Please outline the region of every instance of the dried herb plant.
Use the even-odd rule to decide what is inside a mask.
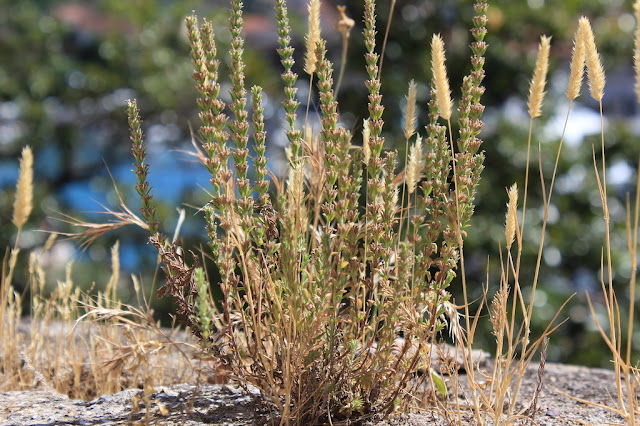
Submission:
[[[186,20],[201,118],[196,155],[211,174],[212,198],[204,209],[212,255],[219,274],[222,297],[218,306],[201,293],[207,288],[197,278],[198,262],[158,232],[150,239],[162,257],[167,281],[158,294],[168,294],[177,301],[179,318],[201,339],[204,349],[225,364],[242,386],[257,386],[261,402],[278,411],[282,423],[306,424],[390,413],[409,404],[412,389],[437,378],[436,374],[417,377],[418,368],[429,370],[432,349],[448,317],[457,325],[457,314],[447,289],[456,274],[466,227],[473,212],[473,200],[482,168],[481,122],[487,4],[476,3],[472,50],[472,73],[463,80],[459,112],[459,138],[452,140],[452,101],[445,70],[443,41],[439,36],[434,57],[434,97],[429,106],[429,120],[424,141],[419,134],[399,172],[396,151],[385,149],[382,134],[384,123],[376,38],[375,0],[365,0],[364,30],[369,111],[362,142],[363,150],[355,148],[354,135],[341,124],[334,87],[333,64],[327,59],[326,44],[319,31],[319,2],[311,1],[304,70],[317,89],[321,128],[315,130],[297,120],[296,80],[286,1],[278,0],[276,6],[287,134],[289,170],[284,181],[274,179],[275,192],[269,192],[264,149],[268,136],[264,131],[259,86],[252,87],[252,133],[243,71],[242,2],[232,0],[229,17],[231,102],[228,106],[220,98],[219,58],[212,24],[193,15]],[[128,110],[144,218],[153,230],[151,196],[148,189],[137,109],[132,101]],[[408,145],[416,133],[416,87],[410,85],[405,136]],[[253,141],[256,157],[249,161],[249,141]],[[342,22],[349,20],[341,9]],[[256,178],[249,181],[250,168]]]
[[[0,359],[0,391],[42,389],[65,394],[72,398],[87,400],[143,383],[148,391],[154,383],[181,383],[199,373],[200,369],[189,358],[189,340],[176,343],[177,327],[170,331],[160,329],[148,305],[138,308],[123,305],[118,299],[116,290],[120,280],[119,255],[119,243],[112,248],[112,275],[104,291],[100,291],[93,297],[83,294],[80,288],[71,278],[73,263],[67,265],[64,278],[48,290],[44,259],[50,255],[58,236],[52,233],[40,249],[29,254],[26,277],[29,293],[29,321],[24,321],[22,308],[24,295],[15,289],[12,282],[15,272],[20,273],[17,263],[21,232],[26,225],[33,207],[33,155],[28,145],[23,151],[15,196],[13,222],[16,227],[15,246],[3,259],[0,281],[0,339],[3,343]],[[144,228],[146,224],[130,212],[123,204],[123,212],[108,212],[118,220],[109,224],[93,224],[70,219],[72,223],[87,228],[80,236],[86,241],[94,239],[111,228],[133,223]],[[140,285],[134,282],[135,293],[140,296]]]
[[[530,331],[549,211],[565,133],[560,139],[549,185],[540,169],[543,196],[541,236],[530,295],[523,294],[520,274],[534,121],[542,115],[551,39],[543,35],[529,91],[529,138],[522,196],[515,184],[506,191],[505,244],[497,290],[489,303],[487,295],[472,315],[465,276],[464,245],[484,160],[481,144],[487,3],[476,2],[472,29],[471,70],[461,83],[461,98],[454,103],[446,69],[445,41],[439,34],[431,37],[431,96],[426,117],[418,116],[416,82],[409,83],[403,130],[405,158],[385,146],[381,76],[382,56],[377,53],[376,0],[364,0],[364,32],[368,116],[363,119],[362,140],[344,127],[340,118],[333,64],[328,59],[327,44],[320,33],[320,0],[311,0],[304,64],[296,66],[286,0],[275,1],[285,123],[288,167],[282,179],[270,174],[265,154],[269,136],[265,131],[261,86],[247,87],[245,75],[242,1],[229,1],[229,57],[219,55],[213,22],[188,16],[186,25],[201,124],[194,139],[195,156],[210,174],[209,202],[202,209],[210,252],[198,257],[161,233],[162,225],[156,220],[140,113],[134,100],[127,107],[138,196],[141,200],[140,218],[121,201],[120,212],[106,211],[116,219],[106,223],[88,223],[66,216],[68,222],[86,229],[73,235],[88,244],[110,230],[132,224],[147,230],[162,262],[166,281],[157,294],[175,299],[178,319],[191,329],[204,353],[248,392],[276,414],[281,424],[347,423],[408,408],[420,395],[452,422],[462,423],[460,400],[441,402],[448,390],[431,364],[434,355],[446,352],[437,345],[446,326],[463,355],[476,424],[511,424],[520,420],[534,423],[538,395],[543,384],[547,339],[558,326],[558,313],[540,336],[532,337]],[[3,388],[49,387],[83,399],[135,384],[149,390],[157,380],[178,380],[174,374],[156,369],[158,356],[179,347],[156,325],[150,311],[121,306],[116,295],[119,272],[118,245],[112,251],[113,273],[105,291],[92,298],[84,297],[71,280],[71,267],[51,295],[44,296],[45,278],[41,259],[56,241],[53,235],[39,254],[32,254],[29,261],[32,326],[28,342],[20,336],[21,296],[12,287],[20,236],[32,209],[33,157],[28,146],[22,153],[13,219],[17,232],[15,247],[4,255],[0,292],[0,337],[5,344],[0,366]],[[640,375],[631,358],[634,312],[640,196],[628,204],[627,237],[632,266],[626,348],[623,344],[623,320],[614,290],[603,131],[600,165],[594,160],[594,171],[600,192],[605,228],[601,283],[608,323],[602,325],[590,303],[598,329],[613,356],[618,406],[609,408],[634,425],[640,408],[635,398]],[[592,98],[602,106],[606,78],[589,20],[582,17],[576,30],[566,95],[571,105],[580,94],[585,68]],[[478,368],[471,349],[484,306],[496,341],[493,367],[488,373]],[[316,88],[320,127],[313,129],[306,114],[299,120],[298,68]],[[518,412],[518,396],[524,372],[540,350],[541,356],[534,400]],[[82,340],[69,333],[63,342],[49,338],[49,328],[55,320],[73,332],[76,319],[92,321],[91,335]],[[338,80],[342,78],[349,35],[354,23],[342,6],[337,29],[343,36],[343,55]],[[462,279],[463,301],[460,307],[452,302],[449,287],[458,274]],[[229,61],[230,101],[219,93],[225,82],[219,72],[220,61]],[[640,33],[636,31],[635,72],[640,75]],[[216,274],[207,275],[200,259],[212,259]],[[87,348],[93,363],[79,362],[87,353],[77,348]],[[220,287],[221,300],[212,298],[212,286]],[[446,369],[454,374],[461,366],[444,362]],[[640,0],[635,3],[636,18],[640,21]],[[422,134],[416,123],[427,122]],[[189,361],[182,370],[195,370]]]

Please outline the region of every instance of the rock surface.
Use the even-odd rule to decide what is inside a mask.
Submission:
[[[223,385],[176,385],[167,387],[157,386],[145,402],[141,389],[126,390],[113,395],[105,395],[88,402],[73,400],[52,391],[25,391],[0,393],[0,425],[139,425],[143,424],[166,425],[242,425],[265,424],[268,420],[266,413],[258,409],[251,396],[247,395],[237,386]],[[549,363],[546,367],[543,388],[539,396],[535,418],[521,416],[510,420],[508,424],[567,425],[586,425],[625,424],[624,419],[613,411],[591,404],[580,402],[567,396],[583,399],[592,403],[615,407],[615,379],[612,371]],[[402,415],[383,421],[368,421],[368,424],[401,426],[408,425],[421,425],[476,424],[472,414],[467,413],[456,415],[452,406],[448,421],[439,409],[434,409]],[[536,388],[537,366],[531,366],[526,372],[517,400],[516,409],[521,411],[529,407]],[[460,404],[468,406],[472,402],[464,397],[464,377],[461,377],[461,386],[457,393],[460,398]],[[485,414],[484,419],[490,425],[489,416]],[[454,389],[453,384],[448,383],[449,390]]]

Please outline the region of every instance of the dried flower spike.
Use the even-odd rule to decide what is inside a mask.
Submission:
[[[588,19],[586,17],[582,17],[579,22],[580,31],[584,31],[584,37],[583,41],[585,45],[586,63],[587,70],[591,95],[596,101],[601,101],[604,94],[605,79],[605,75],[599,53],[598,53],[593,32]]]
[[[636,24],[635,38],[634,47],[634,67],[636,76],[635,91],[639,103],[640,101],[640,0],[636,0],[634,4],[634,13]]]
[[[548,63],[550,48],[550,44],[551,38],[546,36],[542,36],[538,52],[535,68],[530,87],[528,105],[530,117],[535,118],[541,116],[541,108],[545,93],[544,89],[546,84],[546,79],[548,68]]]
[[[300,163],[290,167],[287,183],[287,195],[290,209],[294,207],[299,208],[303,204],[304,192],[304,167],[302,163]]]
[[[304,70],[310,75],[315,72],[317,63],[316,49],[316,45],[320,37],[320,0],[310,0],[308,7],[309,16],[308,17],[308,33],[305,39],[306,47],[305,66]]]
[[[567,98],[570,100],[574,100],[579,96],[583,78],[586,57],[585,44],[585,37],[584,26],[579,25],[574,37],[574,44],[570,68],[569,81],[567,91]]]
[[[418,136],[415,144],[411,147],[406,177],[407,190],[408,194],[412,194],[415,190],[418,183],[422,177],[422,172],[425,166],[425,159],[423,153],[422,137]]]
[[[32,211],[33,191],[33,156],[30,146],[25,146],[22,151],[22,156],[20,160],[20,166],[19,175],[16,187],[16,194],[14,204],[13,218],[12,223],[20,230],[28,219]]]
[[[409,84],[405,114],[404,135],[407,140],[411,138],[415,132],[416,128],[416,89],[417,85],[412,79]]]
[[[432,53],[432,59],[431,63],[433,76],[436,90],[436,100],[438,104],[439,112],[440,116],[447,120],[451,119],[452,109],[451,91],[450,89],[445,66],[445,53],[442,37],[438,34],[433,36],[431,45]]]
[[[505,229],[505,233],[507,250],[510,249],[515,239],[517,224],[517,207],[518,193],[517,184],[514,183],[511,187],[507,189],[508,198],[506,218]]]

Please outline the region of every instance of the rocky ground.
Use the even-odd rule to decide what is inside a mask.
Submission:
[[[271,424],[268,414],[255,403],[256,390],[249,396],[240,387],[232,385],[192,384],[156,386],[145,397],[142,389],[130,389],[111,395],[104,395],[89,401],[74,400],[49,388],[24,391],[0,392],[0,426],[124,425],[254,425]],[[534,415],[523,415],[508,419],[502,418],[502,425],[623,425],[627,423],[624,418],[608,407],[617,407],[615,376],[612,371],[551,363],[547,363],[543,374],[542,389],[539,394]],[[449,394],[445,401],[448,407],[447,413],[442,408],[416,409],[411,413],[398,413],[390,419],[368,419],[355,424],[384,426],[453,425],[477,425],[472,412],[464,409],[473,405],[464,373],[461,369],[457,388],[449,377],[447,387]],[[531,407],[538,382],[538,364],[534,363],[526,370],[516,401],[516,412],[522,412]],[[474,361],[482,371],[492,371],[492,361],[486,352],[473,351]],[[450,355],[456,349],[449,347],[439,352],[451,359],[448,364],[461,366],[461,360]],[[488,409],[484,411],[482,421],[493,426]],[[29,323],[24,320],[21,331],[28,339]],[[61,337],[68,333],[64,327],[59,327]],[[92,328],[80,329],[75,332],[90,332]],[[485,390],[490,389],[491,383],[487,381]],[[434,358],[434,363],[443,362],[438,358]]]
[[[148,399],[144,400],[142,390],[138,389],[125,390],[114,395],[105,395],[88,402],[73,400],[52,391],[29,391],[7,392],[0,394],[0,425],[135,425],[142,424],[165,425],[243,425],[268,424],[266,413],[257,409],[253,399],[236,386],[218,385],[178,385],[166,387],[156,387]],[[613,373],[606,370],[554,364],[547,364],[544,379],[544,386],[538,400],[535,416],[510,419],[506,424],[541,425],[592,425],[625,424],[624,418],[611,411],[594,404],[615,405],[615,382]],[[368,424],[401,426],[406,425],[422,425],[477,424],[471,414],[450,414],[447,420],[438,409],[395,416],[385,421],[369,420]],[[531,366],[524,378],[523,386],[518,399],[518,407],[523,409],[529,406],[536,386],[537,366]],[[463,390],[458,392],[462,406],[471,403],[462,396]],[[565,395],[587,400],[593,404],[579,402]]]

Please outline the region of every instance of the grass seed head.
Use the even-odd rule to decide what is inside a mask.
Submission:
[[[582,17],[579,22],[580,29],[578,30],[584,32],[583,42],[585,45],[585,58],[589,82],[589,86],[591,95],[596,101],[601,101],[604,94],[605,79],[605,75],[600,56],[597,50],[595,39],[589,20],[585,17]]]
[[[411,138],[415,132],[416,128],[416,88],[417,86],[414,80],[410,80],[407,98],[407,103],[405,113],[404,135],[407,140]]]
[[[436,98],[438,105],[440,116],[447,120],[451,119],[452,108],[451,92],[445,66],[445,54],[443,41],[440,35],[438,34],[433,36],[431,45],[432,53],[432,59],[431,63],[433,76],[435,82],[436,94]]]
[[[291,209],[299,210],[303,205],[304,199],[304,163],[298,163],[290,167],[287,183],[287,199],[290,210]]]
[[[506,216],[505,231],[507,250],[510,249],[515,239],[516,234],[517,222],[517,207],[518,193],[517,184],[514,183],[507,191],[508,196],[507,211]]]
[[[307,74],[311,75],[315,72],[317,64],[316,45],[320,37],[320,0],[310,0],[308,7],[308,33],[305,39],[306,48],[305,65],[304,69]]]
[[[584,26],[579,25],[574,37],[574,44],[570,66],[569,81],[567,91],[567,98],[570,100],[574,100],[579,96],[583,78],[586,55],[585,39],[586,35],[584,31]]]
[[[19,230],[23,227],[31,213],[33,205],[33,155],[30,147],[26,146],[22,151],[22,156],[20,162],[20,168],[19,175],[16,187],[16,194],[14,204],[13,218],[12,222]]]
[[[546,93],[544,90],[546,83],[546,79],[548,68],[548,63],[550,48],[550,44],[551,38],[546,36],[542,36],[539,48],[534,72],[530,87],[528,105],[530,117],[534,118],[541,116],[541,108],[544,97]]]
[[[640,101],[640,0],[637,0],[634,4],[634,13],[636,24],[635,36],[634,47],[634,67],[636,76],[635,91],[639,103]]]
[[[415,144],[411,147],[410,152],[408,165],[406,178],[407,180],[407,190],[408,194],[412,194],[415,191],[416,187],[422,176],[422,172],[425,166],[425,159],[423,153],[422,137],[418,136]]]
[[[492,326],[492,334],[497,337],[504,333],[504,328],[506,324],[507,316],[507,305],[510,289],[508,285],[504,285],[494,296],[491,303],[489,319]]]

